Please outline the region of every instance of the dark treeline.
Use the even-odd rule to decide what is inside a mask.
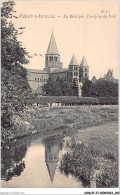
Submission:
[[[113,97],[117,97],[118,95],[118,85],[117,83],[109,82],[111,81],[101,80],[100,79],[94,83],[91,82],[93,81],[89,81],[89,80],[84,83],[82,90],[82,95],[86,97],[108,97],[112,96]]]
[[[93,81],[87,80],[86,80],[83,85],[82,90],[82,96],[85,97],[108,97],[112,96],[113,97],[117,97],[118,95],[118,85],[119,84],[104,80],[99,80],[94,83],[91,82]],[[72,83],[66,82],[62,79],[52,80],[49,79],[47,83],[43,86],[43,91],[45,95],[54,96],[77,96],[78,94],[78,87],[75,81]]]
[[[49,79],[47,83],[43,86],[43,92],[45,95],[54,96],[77,96],[78,94],[78,88],[76,83],[74,79],[73,83],[66,82],[62,79],[59,79],[59,77],[56,81],[52,79]]]

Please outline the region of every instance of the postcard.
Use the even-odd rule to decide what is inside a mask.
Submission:
[[[119,154],[118,139],[119,135],[118,118],[118,94],[119,77],[118,54],[118,21],[119,17],[118,13],[119,5],[119,1],[31,1],[2,1],[1,4],[1,194],[97,194],[119,194]]]

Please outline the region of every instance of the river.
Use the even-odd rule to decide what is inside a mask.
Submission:
[[[6,148],[2,148],[1,155],[1,177],[2,179],[1,184],[2,188],[83,188],[85,183],[78,181],[75,177],[70,174],[65,175],[66,171],[62,173],[59,168],[60,166],[62,156],[67,152],[70,152],[69,140],[73,137],[73,133],[68,129],[62,131],[62,128],[57,130],[49,131],[42,132],[31,136],[27,136],[16,141],[16,143],[9,145]],[[75,141],[82,141],[87,144],[95,144],[96,150],[98,147],[103,154],[104,157],[104,152],[111,151],[111,154],[116,154],[112,156],[118,159],[118,123],[114,122],[115,123],[108,123],[98,126],[96,126],[81,130],[78,130],[78,133],[74,136],[77,136]],[[109,163],[115,163],[109,159],[108,159]],[[84,169],[85,167],[80,164],[80,167]],[[103,159],[103,163],[105,163],[107,159]],[[69,168],[69,164],[69,157],[67,164]],[[66,161],[64,165],[66,166]],[[117,174],[117,168],[116,171]]]
[[[64,141],[60,138],[58,139],[55,135],[54,137],[48,133],[44,134],[38,134],[31,137],[26,137],[19,140],[13,145],[12,145],[5,149],[2,149],[2,153],[1,166],[2,169],[1,174],[2,179],[1,184],[2,188],[57,188],[73,188],[79,188],[83,185],[79,182],[73,177],[71,175],[67,176],[61,173],[59,169],[59,164],[63,153],[65,153],[65,150],[63,146]]]

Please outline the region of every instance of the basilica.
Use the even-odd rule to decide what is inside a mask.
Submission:
[[[68,66],[68,68],[64,68],[63,65],[63,64],[60,59],[60,55],[58,51],[57,45],[55,39],[54,33],[52,31],[52,33],[48,47],[47,51],[45,55],[45,67],[43,70],[31,69],[27,69],[27,75],[28,81],[33,93],[42,93],[42,86],[47,82],[49,78],[56,80],[58,78],[62,79],[66,82],[72,82],[75,80],[78,86],[78,95],[81,96],[81,90],[83,83],[86,78],[89,78],[89,67],[85,58],[84,56],[82,60],[79,64],[74,54],[73,55]]]

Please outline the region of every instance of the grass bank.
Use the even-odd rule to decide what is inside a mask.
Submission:
[[[68,129],[70,129],[75,132],[79,129],[88,128],[88,127],[97,126],[106,123],[116,121],[118,120],[118,107],[116,106],[111,106],[113,105],[105,107],[103,106],[88,106],[68,107],[57,107],[53,108],[41,107],[35,108],[31,106],[18,113],[18,115],[14,115],[12,119],[12,123],[14,123],[14,127],[10,129],[6,130],[6,129],[2,131],[2,140],[3,142],[7,142],[12,139],[14,139],[32,134],[33,134],[44,131],[50,131],[48,132],[55,130],[65,131]]]
[[[83,187],[87,187],[110,188],[118,187],[118,124],[116,123],[108,123],[103,125],[95,127],[92,127],[85,130],[79,130],[69,142],[68,145],[68,151],[62,158],[60,168],[61,172],[65,174],[65,175],[72,174],[72,175],[83,183]]]

